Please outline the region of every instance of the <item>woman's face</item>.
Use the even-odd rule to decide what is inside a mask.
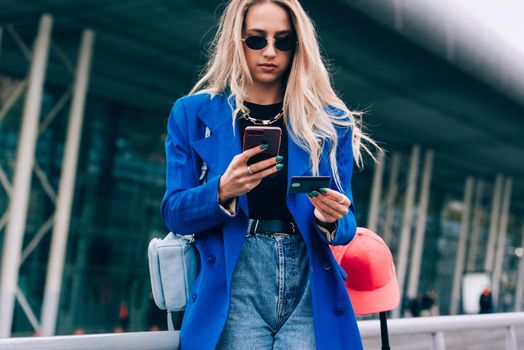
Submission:
[[[270,85],[280,83],[291,61],[294,50],[288,51],[282,51],[276,48],[273,39],[275,39],[293,36],[289,19],[288,14],[285,9],[271,2],[254,5],[248,9],[244,22],[243,39],[253,36],[262,36],[267,40],[267,44],[264,48],[257,50],[248,47],[245,40],[243,44],[244,52],[248,67],[255,84]]]

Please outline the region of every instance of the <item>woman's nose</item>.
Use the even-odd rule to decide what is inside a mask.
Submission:
[[[268,40],[268,44],[267,45],[263,50],[263,55],[266,57],[272,57],[276,56],[276,51],[273,40]]]

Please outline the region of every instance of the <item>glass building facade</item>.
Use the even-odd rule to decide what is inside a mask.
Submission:
[[[87,99],[78,166],[60,303],[57,334],[72,334],[77,328],[90,332],[108,332],[120,325],[119,316],[120,305],[126,302],[129,312],[129,330],[147,330],[154,324],[165,329],[165,318],[151,300],[147,258],[147,244],[152,237],[162,236],[166,230],[159,215],[159,204],[163,195],[165,180],[165,161],[164,150],[165,128],[168,112],[160,116],[150,112],[99,100]],[[21,265],[19,285],[35,315],[39,316],[44,290],[51,232],[48,224],[55,210],[53,196],[58,187],[67,127],[68,107],[67,103],[39,136],[35,154],[35,169],[33,173],[24,248],[36,237],[46,232],[37,246]],[[9,180],[13,175],[23,102],[23,95],[0,123],[1,166]],[[65,92],[45,87],[41,115],[47,116]],[[15,309],[14,334],[30,332],[32,328],[20,307]],[[10,88],[19,82],[4,75],[0,87],[3,100],[13,92]],[[6,191],[1,191],[0,209],[3,214],[6,210],[9,198]],[[0,234],[2,243],[5,229]],[[48,188],[54,189],[50,195]]]
[[[112,332],[122,325],[119,316],[121,304],[127,304],[129,315],[127,330],[141,331],[166,328],[165,313],[157,308],[152,300],[147,261],[147,246],[150,238],[163,236],[167,231],[159,215],[159,204],[164,192],[165,180],[165,159],[164,150],[165,130],[169,108],[162,114],[88,97],[85,113],[61,295],[57,329],[57,334]],[[68,107],[67,103],[41,132],[37,142],[26,231],[24,238],[24,250],[37,237],[43,237],[21,265],[19,285],[35,315],[40,315],[44,289],[51,234],[49,223],[54,212],[54,192],[58,187],[67,125]],[[452,279],[463,208],[461,199],[438,191],[438,184],[432,184],[418,291],[422,292],[432,288],[437,291],[440,314],[448,314]],[[8,179],[12,179],[22,112],[23,95],[0,123],[1,167]],[[519,246],[518,218],[510,217],[501,288],[501,311],[512,311],[516,276],[519,258],[514,252]],[[365,170],[356,170],[352,182],[359,226],[366,226],[373,171],[372,163],[368,161]],[[398,242],[402,225],[406,175],[401,172],[399,193],[395,200],[395,210],[391,236],[387,240],[394,254],[398,249]],[[475,258],[475,268],[480,271],[486,246],[490,206],[489,195],[485,195],[481,207],[478,254]],[[29,335],[34,331],[18,302],[13,323],[13,335]],[[41,115],[46,116],[51,112],[65,91],[46,86]],[[4,104],[19,81],[4,74],[0,78],[0,95]],[[8,207],[9,197],[6,191],[0,191],[0,210],[3,214]],[[382,223],[386,214],[383,201],[379,217],[379,230],[384,230]],[[402,168],[407,169],[408,158],[406,154],[402,159]],[[0,244],[3,244],[4,228],[0,233]],[[385,179],[390,169],[386,166]]]

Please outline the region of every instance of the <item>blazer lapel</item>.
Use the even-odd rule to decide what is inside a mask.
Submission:
[[[225,96],[221,95],[216,95],[198,112],[197,117],[210,129],[211,133],[208,138],[203,138],[193,142],[191,145],[208,166],[208,177],[210,172],[215,176],[223,174],[226,170],[235,155],[241,153],[239,129],[238,125],[235,121],[235,134],[233,135],[232,124],[232,112],[235,107],[233,103],[233,110],[229,105]],[[243,195],[238,198],[240,208],[249,219],[249,213],[247,199],[246,195]],[[201,134],[204,135],[204,130]]]
[[[296,201],[299,200],[300,194],[289,194],[289,190],[292,176],[304,176],[311,175],[310,166],[310,159],[309,154],[298,146],[293,140],[289,132],[288,133],[288,168],[287,187],[288,191],[287,196],[287,204],[288,208],[295,218],[298,216],[294,213],[296,206]]]

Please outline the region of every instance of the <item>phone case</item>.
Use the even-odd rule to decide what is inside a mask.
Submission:
[[[243,151],[266,143],[270,146],[265,151],[249,159],[247,164],[250,165],[269,158],[279,155],[282,131],[280,127],[258,126],[247,126],[244,132],[243,143]]]

